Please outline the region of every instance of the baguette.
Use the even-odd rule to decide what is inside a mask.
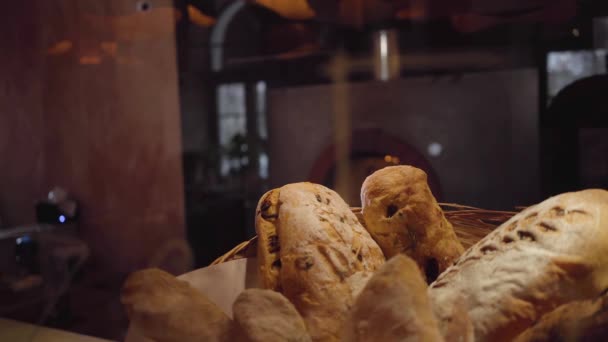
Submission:
[[[542,317],[546,313],[567,302],[594,298],[608,288],[608,191],[593,189],[554,196],[537,205],[530,207],[513,217],[468,250],[429,287],[435,313],[444,329],[447,323],[452,319],[457,296],[464,298],[464,305],[473,324],[476,341],[509,341]]]
[[[302,316],[313,341],[338,341],[341,327],[354,299],[371,275],[385,260],[381,250],[359,222],[348,206],[337,193],[321,185],[309,183],[294,183],[268,192],[260,199],[256,213],[256,229],[258,236],[258,257],[260,277],[264,288],[280,291],[293,303]]]

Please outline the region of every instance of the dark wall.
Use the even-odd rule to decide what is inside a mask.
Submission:
[[[160,248],[173,239],[184,240],[184,220],[180,125],[173,16],[171,11],[152,12],[149,18],[133,12],[129,26],[115,20],[109,14],[120,5],[118,0],[89,11],[66,0],[42,4],[35,2],[17,2],[5,8],[0,25],[3,36],[0,40],[0,152],[0,214],[7,226],[30,223],[34,220],[33,204],[55,185],[64,186],[80,201],[82,208],[80,234],[90,245],[95,260],[111,271],[126,272],[146,265]],[[70,41],[71,49],[49,55],[48,49],[63,41]],[[156,35],[146,34],[153,25]],[[121,1],[125,8],[129,8],[130,1]],[[108,43],[113,44],[114,49],[107,49]]]

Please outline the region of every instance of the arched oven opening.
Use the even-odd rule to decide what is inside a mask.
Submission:
[[[314,162],[308,179],[312,182],[319,183],[332,188],[345,197],[346,202],[355,207],[360,204],[359,194],[361,185],[367,176],[384,167],[394,165],[410,165],[424,170],[427,174],[430,187],[435,197],[441,201],[442,195],[440,181],[431,164],[421,152],[403,139],[388,134],[379,129],[366,129],[362,130],[356,130],[352,133],[349,159],[350,165],[350,178],[349,191],[344,191],[337,186],[336,177],[336,146],[332,143],[327,145]]]

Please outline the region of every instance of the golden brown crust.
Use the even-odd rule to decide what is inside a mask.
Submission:
[[[276,226],[276,221],[278,220],[279,202],[280,189],[275,189],[268,192],[262,196],[258,204],[256,211],[255,225],[258,238],[257,248],[258,250],[257,255],[260,274],[260,279],[263,288],[280,291],[279,279],[280,259],[279,251],[280,249]]]
[[[608,340],[608,295],[604,295],[603,297],[595,300],[579,301],[573,302],[563,305],[552,312],[543,316],[541,320],[532,327],[526,330],[515,339],[515,342],[546,342],[553,341],[557,342],[564,341],[604,341]]]
[[[608,220],[608,191],[592,189],[552,197],[517,214],[468,250],[430,286],[430,293],[441,324],[452,318],[449,312],[456,305],[465,306],[473,323],[476,341],[510,341],[545,315],[564,303],[592,298],[598,295],[608,287],[608,231],[606,224]],[[463,295],[464,304],[453,302],[457,295]]]
[[[434,304],[435,298],[429,296],[434,315],[434,316],[438,321],[440,333],[442,335],[446,342],[471,342],[475,341],[474,336],[474,328],[471,319],[470,319],[464,298],[460,294],[455,294],[454,304],[448,307],[443,307]]]
[[[229,332],[231,322],[224,312],[197,290],[186,283],[159,269],[147,269],[133,273],[128,277],[121,291],[121,301],[126,310],[132,326],[140,335],[158,342],[218,341],[224,341]]]
[[[262,209],[269,206],[263,204],[269,198],[265,195],[260,202],[256,220],[256,228],[262,242],[259,250],[261,276],[271,279],[264,282],[266,288],[282,289],[283,294],[294,304],[303,317],[312,338],[316,341],[337,341],[343,320],[351,305],[354,298],[374,271],[385,261],[382,251],[359,222],[348,206],[337,193],[321,185],[309,183],[298,183],[287,185],[269,193],[274,195],[272,203],[277,203],[278,213],[271,215],[272,222]],[[275,249],[279,256],[279,261],[275,263],[278,274],[277,283],[267,270],[269,262],[274,259],[270,249],[263,247],[272,239],[262,234],[276,234],[279,244]]]
[[[434,281],[436,277],[448,267],[462,254],[464,250],[457,237],[450,222],[446,219],[427,183],[427,176],[424,171],[410,166],[392,166],[377,171],[368,177],[363,184],[361,192],[362,210],[367,229],[375,240],[379,244],[387,258],[403,253],[413,258],[424,272],[428,282]]]
[[[306,329],[305,323],[293,305],[284,296],[277,292],[271,290],[255,289],[247,289],[240,294],[233,306],[235,333],[233,340],[241,342],[262,342],[273,341],[296,342],[310,342],[311,338]]]
[[[437,321],[433,315],[427,292],[427,286],[416,263],[406,255],[397,255],[382,266],[369,281],[356,300],[349,317],[346,321],[341,341],[350,342],[405,341],[443,341],[438,329]]]

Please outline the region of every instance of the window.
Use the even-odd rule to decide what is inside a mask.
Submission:
[[[217,96],[219,123],[219,142],[223,151],[221,159],[221,175],[227,176],[233,168],[240,168],[241,164],[247,161],[240,158],[235,158],[239,151],[234,151],[235,145],[246,136],[246,117],[245,94],[245,86],[241,83],[227,84],[218,86]],[[240,151],[245,153],[246,151]]]
[[[219,85],[217,92],[217,96],[219,121],[219,142],[223,152],[221,160],[221,176],[228,176],[232,170],[238,170],[249,163],[247,157],[248,148],[246,140],[247,132],[247,124],[246,89],[245,84],[241,83]],[[266,115],[266,83],[262,81],[256,83],[253,89],[255,92],[255,112],[257,123],[257,133],[262,144],[268,138]],[[259,176],[263,179],[268,179],[268,156],[262,147],[258,157],[259,161]]]

